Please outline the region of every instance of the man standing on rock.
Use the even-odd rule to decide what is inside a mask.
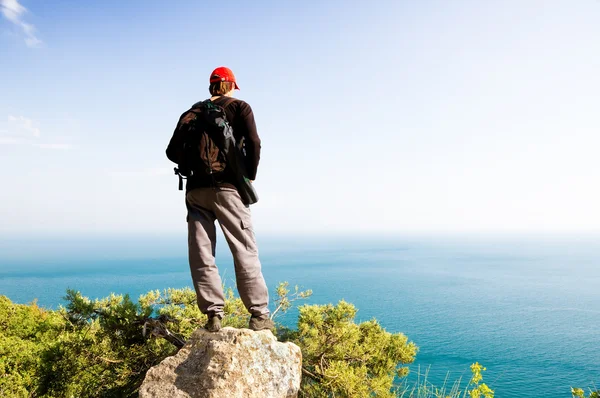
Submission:
[[[215,220],[219,223],[233,256],[238,291],[245,306],[251,315],[249,328],[253,330],[273,329],[274,325],[268,309],[268,291],[261,269],[255,236],[253,230],[249,205],[244,203],[239,192],[231,165],[218,163],[224,158],[218,156],[218,148],[207,138],[206,142],[197,140],[193,146],[198,148],[198,154],[205,154],[209,167],[198,167],[187,175],[186,198],[188,230],[189,262],[199,308],[209,318],[206,327],[211,332],[220,331],[224,308],[224,294],[221,280],[215,261],[216,237]],[[166,151],[167,157],[181,168],[182,158],[190,146],[190,136],[197,135],[197,125],[202,109],[223,110],[236,142],[243,143],[245,156],[243,160],[246,181],[255,179],[260,158],[261,142],[257,132],[252,110],[249,104],[233,97],[234,90],[239,89],[234,74],[228,67],[218,67],[211,73],[209,89],[211,99],[196,104],[180,118]]]

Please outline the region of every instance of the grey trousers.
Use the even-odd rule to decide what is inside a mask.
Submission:
[[[224,298],[222,282],[215,262],[216,234],[215,220],[219,223],[233,256],[237,287],[240,297],[248,311],[255,317],[264,318],[269,317],[268,302],[268,290],[261,269],[255,237],[252,226],[250,209],[244,205],[237,191],[232,188],[199,188],[187,192],[186,203],[188,207],[188,240],[190,268],[200,310],[210,316],[223,316]]]

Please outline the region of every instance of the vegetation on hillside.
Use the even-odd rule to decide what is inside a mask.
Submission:
[[[66,305],[55,311],[41,308],[34,303],[27,305],[15,304],[5,297],[0,295],[0,397],[135,397],[147,370],[178,350],[194,330],[204,325],[206,318],[198,309],[194,290],[186,288],[149,292],[134,302],[126,295],[114,295],[98,300],[90,300],[77,291],[69,290],[65,298]],[[302,397],[315,397],[493,398],[494,393],[482,380],[483,367],[477,363],[471,365],[472,377],[462,390],[459,381],[448,388],[437,388],[424,380],[411,385],[403,381],[408,372],[406,365],[414,362],[418,347],[401,333],[386,332],[375,319],[360,323],[355,322],[356,307],[342,300],[336,305],[304,305],[300,307],[296,330],[278,326],[278,340],[295,342],[303,352]],[[223,326],[247,327],[248,315],[240,298],[235,296],[232,289],[227,289]],[[294,302],[310,296],[311,291],[290,290],[287,283],[278,285],[274,316],[288,311]],[[572,389],[573,397],[585,397],[583,390]],[[589,398],[598,398],[598,392],[590,392]]]

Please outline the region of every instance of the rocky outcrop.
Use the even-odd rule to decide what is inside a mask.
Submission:
[[[294,344],[277,342],[271,331],[254,332],[248,329],[237,329],[226,327],[215,333],[211,333],[203,329],[196,330],[182,349],[175,355],[164,360],[158,365],[149,370],[140,389],[140,398],[239,398],[287,398],[296,397],[300,386],[302,358],[300,348]]]

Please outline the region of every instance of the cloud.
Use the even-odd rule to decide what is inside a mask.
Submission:
[[[36,147],[41,149],[58,150],[68,150],[75,147],[69,143],[61,142],[64,138],[58,137],[51,137],[44,140],[37,122],[31,119],[21,116],[8,115],[6,125],[7,128],[0,128],[0,145],[26,145]]]
[[[23,133],[26,135],[30,135],[34,137],[40,137],[40,129],[34,126],[34,121],[19,115],[18,117],[11,115],[8,116],[9,127],[12,127],[11,131],[15,131],[18,134],[23,135]]]
[[[0,0],[0,9],[5,18],[12,23],[20,28],[23,32],[25,36],[25,42],[28,47],[38,47],[43,43],[36,35],[36,29],[34,25],[24,22],[22,17],[28,10],[20,4],[17,0]]]
[[[23,6],[19,4],[17,0],[0,0],[0,5],[2,8],[2,12],[5,17],[10,21],[16,24],[20,23],[20,16],[27,10]]]

